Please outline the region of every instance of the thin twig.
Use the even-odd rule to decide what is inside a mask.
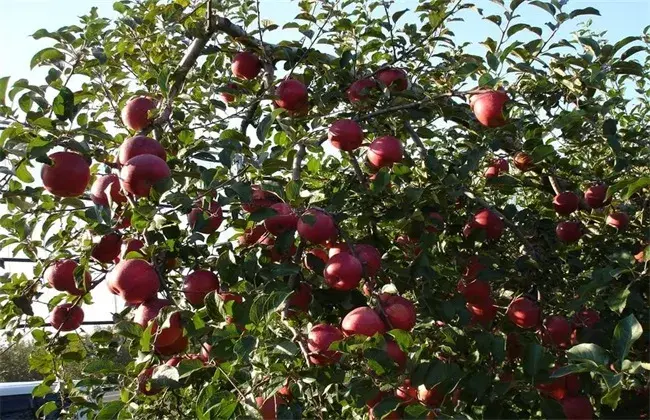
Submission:
[[[425,157],[426,157],[428,153],[426,148],[423,143],[421,139],[412,126],[408,120],[407,119],[404,123],[405,130],[408,132],[411,138],[420,150],[424,158]]]
[[[554,176],[549,175],[548,178],[549,181],[556,195],[562,194],[561,193],[562,191],[557,181]]]
[[[355,174],[356,177],[360,184],[365,187],[366,186],[365,177],[363,172],[353,152],[349,151],[348,154],[349,159],[353,167]]]
[[[302,161],[306,155],[306,148],[304,144],[300,143],[298,145],[298,149],[294,158],[292,172],[292,179],[295,183],[301,179]]]

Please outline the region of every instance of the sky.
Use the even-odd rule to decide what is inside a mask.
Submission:
[[[12,81],[25,77],[35,84],[42,84],[47,71],[40,69],[29,70],[30,59],[37,51],[51,45],[47,39],[35,40],[30,35],[40,28],[54,30],[62,26],[78,23],[78,17],[88,12],[92,6],[97,6],[99,16],[113,18],[117,16],[112,7],[113,0],[0,0],[0,77],[11,76]],[[593,28],[598,31],[607,31],[606,38],[615,41],[631,35],[640,35],[645,27],[650,24],[650,0],[569,0],[566,7],[568,11],[579,8],[594,7],[600,10],[602,16],[593,16]],[[498,39],[499,32],[494,24],[484,20],[475,12],[464,11],[465,22],[454,22],[451,27],[460,41],[480,42],[488,36]],[[271,20],[280,25],[292,20],[298,11],[297,2],[286,0],[261,0],[261,13],[263,18]],[[110,314],[117,307],[114,297],[101,285],[92,293],[95,303],[91,309],[86,308],[86,321],[110,321]],[[533,6],[522,6],[521,12],[526,18],[524,22],[542,27],[551,15]],[[285,31],[277,30],[266,35],[265,41],[277,42],[284,36],[296,38],[296,30]],[[392,12],[408,8],[412,10],[418,5],[417,0],[396,0],[392,8]],[[486,9],[486,15],[496,12],[499,8],[488,0],[474,0],[475,5]],[[558,33],[557,39],[568,38],[576,28],[575,24],[569,24]],[[32,272],[25,264],[7,264],[6,270]],[[35,311],[44,317],[47,313],[45,305],[36,304]],[[477,44],[472,53],[485,54],[484,47]],[[0,250],[0,256],[10,256],[6,250]],[[47,295],[40,299],[47,302]]]

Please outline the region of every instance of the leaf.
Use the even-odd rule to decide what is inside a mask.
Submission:
[[[258,139],[262,142],[268,137],[270,130],[275,118],[272,114],[268,114],[263,118],[260,121],[257,127],[257,131],[256,131]]]
[[[5,105],[5,101],[6,91],[8,86],[8,82],[10,78],[9,76],[1,78],[0,79],[0,105]]]
[[[116,419],[120,411],[127,405],[123,402],[118,400],[119,401],[112,401],[105,404],[95,417],[96,420],[107,420]]]
[[[626,287],[615,293],[607,300],[607,304],[611,310],[618,313],[622,313],[626,306],[628,297],[631,293],[628,287]]]
[[[600,16],[600,12],[596,9],[592,7],[586,7],[588,8],[581,9],[577,9],[569,13],[570,18],[574,18],[578,16],[585,15],[595,15]]]
[[[512,0],[510,4],[510,10],[513,11],[525,1],[526,0]]]
[[[534,0],[536,1],[531,1],[530,4],[534,5],[540,8],[541,8],[549,13],[553,16],[555,15],[556,10],[554,6],[549,3],[547,3],[542,1]]]
[[[609,406],[614,410],[616,409],[620,400],[622,387],[621,386],[617,386],[602,396],[600,402],[605,405]]]
[[[392,19],[395,24],[409,9],[406,9],[396,12],[392,15]]]
[[[21,162],[19,166],[16,168],[15,173],[19,180],[26,183],[30,183],[34,181],[34,179],[27,167],[27,160]]]
[[[606,350],[596,344],[590,343],[583,343],[577,345],[566,351],[569,361],[589,361],[594,363],[598,366],[602,366],[606,365],[609,359]]]
[[[643,328],[634,315],[631,314],[619,322],[618,323],[615,328],[613,336],[613,346],[612,350],[614,354],[619,362],[619,366],[622,366],[622,362],[627,356],[634,342],[640,338],[643,332]]]
[[[625,46],[635,41],[641,40],[642,38],[638,36],[629,36],[617,42],[613,47],[612,51],[612,55],[614,54]]]
[[[300,197],[300,193],[302,186],[302,181],[293,181],[293,180],[286,184],[285,191],[286,196],[289,201],[295,201],[299,199]]]
[[[240,182],[232,183],[228,188],[233,190],[235,192],[242,202],[246,203],[251,201],[252,197],[252,190],[250,185],[246,183]]]
[[[36,53],[32,58],[30,65],[30,70],[41,63],[48,61],[60,61],[65,60],[65,55],[60,51],[54,48],[50,47],[42,50]]]
[[[283,305],[290,292],[273,292],[269,295],[261,295],[256,298],[251,306],[249,314],[250,321],[255,324],[258,324],[265,321],[271,314],[279,310]]]
[[[621,55],[620,60],[625,61],[626,59],[639,52],[646,51],[646,47],[642,46],[633,46],[626,51]]]
[[[524,373],[529,376],[533,377],[539,372],[542,367],[543,362],[544,358],[544,349],[539,345],[535,343],[532,343],[527,346],[525,354],[523,360],[523,365]]]
[[[549,378],[558,378],[566,376],[575,373],[579,373],[586,372],[592,370],[590,366],[586,364],[579,364],[575,365],[573,364],[571,365],[563,366],[553,371]]]
[[[600,53],[600,47],[597,41],[591,38],[587,37],[578,37],[578,39],[582,44],[587,46],[593,51],[594,55],[598,56]]]
[[[250,215],[249,220],[256,222],[259,222],[264,220],[270,217],[277,215],[278,213],[277,211],[269,207],[264,207],[257,210]]]
[[[55,115],[61,120],[68,120],[72,121],[76,113],[76,108],[74,102],[74,94],[68,87],[63,87],[55,98],[53,102],[52,109]]]
[[[627,187],[627,190],[623,197],[624,200],[629,200],[636,192],[645,187],[650,186],[650,177],[644,177],[638,179]]]
[[[490,68],[495,71],[498,69],[499,65],[499,59],[491,52],[487,52],[486,57],[487,61]]]
[[[300,350],[297,345],[293,341],[286,340],[277,344],[274,349],[274,352],[291,356],[296,356]]]
[[[537,34],[539,36],[541,36],[542,32],[541,28],[535,27],[533,27],[527,24],[519,23],[521,24],[516,24],[510,27],[507,33],[509,37],[513,35],[522,30],[526,29]]]
[[[644,71],[642,66],[638,63],[634,61],[620,61],[612,64],[612,69],[615,74],[635,75],[640,77],[644,77]]]
[[[531,155],[533,162],[538,163],[542,161],[547,157],[555,153],[555,148],[551,145],[539,145],[533,149]]]

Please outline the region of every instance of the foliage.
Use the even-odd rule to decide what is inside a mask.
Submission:
[[[417,404],[401,407],[404,417],[421,418],[434,408],[437,416],[472,418],[562,418],[561,406],[534,386],[577,372],[598,417],[640,416],[637,394],[647,396],[649,358],[648,273],[649,244],[650,132],[648,34],[612,42],[583,24],[572,39],[555,39],[558,29],[600,13],[591,7],[571,10],[563,1],[494,0],[491,5],[445,0],[409,2],[410,10],[377,1],[299,1],[301,13],[282,28],[258,15],[255,1],[119,1],[113,3],[119,19],[102,19],[93,8],[77,25],[35,32],[34,39],[49,38],[53,44],[35,55],[30,65],[48,68],[45,85],[0,78],[0,115],[6,123],[0,136],[2,202],[9,211],[0,218],[0,246],[35,261],[32,275],[15,273],[1,277],[0,324],[9,340],[21,341],[17,326],[26,322],[40,352],[29,363],[49,384],[62,374],[61,366],[82,362],[85,368],[78,378],[64,377],[64,389],[73,399],[68,415],[89,412],[97,418],[234,418],[257,415],[255,397],[268,397],[289,382],[294,399],[279,406],[279,418],[360,418],[379,389],[393,391],[408,377],[413,386],[437,387],[446,397],[433,408]],[[76,333],[53,332],[31,309],[31,302],[48,288],[42,273],[55,260],[72,257],[93,274],[95,287],[114,266],[92,260],[93,237],[113,232],[146,241],[145,257],[157,267],[164,294],[180,309],[190,354],[199,352],[203,342],[213,345],[209,364],[187,357],[176,367],[158,367],[153,382],[165,391],[149,397],[138,392],[137,376],[145,367],[165,364],[153,350],[151,330],[134,324],[132,307],[118,313],[112,334],[102,331],[90,337],[96,347],[88,349]],[[323,367],[307,363],[304,345],[310,326],[326,321],[336,326],[353,307],[378,304],[376,293],[367,298],[357,289],[344,292],[327,288],[321,276],[301,266],[305,245],[292,231],[276,238],[276,253],[298,248],[295,257],[272,262],[267,246],[238,246],[235,237],[276,213],[272,211],[244,212],[241,205],[251,200],[253,184],[275,193],[297,210],[319,206],[335,216],[342,241],[374,244],[383,255],[376,289],[399,293],[417,304],[417,326],[411,331],[394,330],[389,334],[410,356],[404,373],[386,357],[384,337],[351,337],[335,345],[344,355],[339,363]],[[105,207],[92,205],[87,196],[60,199],[45,191],[36,174],[51,152],[67,148],[91,159],[93,177],[115,170],[119,145],[134,133],[127,129],[119,111],[138,93],[161,100],[153,132],[167,152],[172,181],[147,197]],[[548,346],[535,331],[518,329],[505,314],[509,301],[522,294],[539,301],[543,314],[571,317],[585,307],[599,311],[601,320],[591,328],[577,328],[573,343],[565,350]],[[389,133],[403,141],[405,158],[369,181],[370,167],[362,163],[366,146],[350,154],[326,151],[323,141],[330,123],[339,118],[354,118],[363,125],[367,141]],[[568,219],[581,221],[585,234],[577,244],[560,243],[554,232],[560,217],[553,210],[554,189],[582,192],[595,183],[606,183],[611,201],[604,209],[583,208]],[[487,327],[473,323],[464,298],[456,292],[458,280],[472,254],[486,266],[479,278],[490,283],[499,314]],[[386,65],[405,69],[411,86],[401,93],[382,88],[374,102],[363,108],[350,106],[345,91],[355,80],[372,75]],[[213,292],[202,309],[194,309],[180,292],[184,275],[198,266],[218,274],[222,289],[243,295],[244,303],[224,302]],[[466,100],[475,92],[500,88],[509,94],[506,126],[485,128],[475,118]],[[306,116],[292,114],[273,106],[274,86],[288,74],[308,85],[310,101]],[[224,209],[226,227],[209,236],[187,227],[186,218],[196,200],[212,195]],[[482,231],[463,237],[463,225],[485,206],[498,210],[507,227],[502,238],[488,241]],[[460,40],[464,17],[475,13],[499,27],[500,37],[473,46]],[[246,48],[267,63],[264,75],[250,81],[233,79],[230,58]],[[496,157],[511,159],[517,152],[526,152],[535,164],[531,171],[514,170],[487,180],[481,175]],[[286,298],[301,281],[315,288],[308,313],[287,317]],[[619,232],[605,223],[607,215],[616,208],[629,214],[630,227]],[[523,349],[521,357],[507,357],[506,335],[515,333]],[[65,300],[81,306],[92,299],[60,293],[48,303],[50,309]],[[388,395],[374,409],[375,416],[387,415],[400,401]],[[443,216],[445,228],[427,229],[432,210]],[[104,403],[101,398],[107,387],[121,390],[120,400]],[[527,23],[530,15],[543,13],[548,20],[543,28]],[[126,366],[111,362],[122,350],[131,355]],[[234,93],[236,102],[226,106],[219,94]],[[275,36],[292,38],[277,44],[261,43]],[[411,238],[415,246],[405,248],[399,236]],[[130,216],[130,227],[117,223]]]

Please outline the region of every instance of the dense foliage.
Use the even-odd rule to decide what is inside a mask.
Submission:
[[[97,418],[235,418],[262,415],[266,418],[573,418],[636,418],[648,414],[650,207],[650,66],[648,33],[611,42],[582,23],[572,39],[557,39],[557,31],[600,13],[556,0],[430,1],[411,2],[351,1],[299,1],[300,14],[282,28],[259,15],[256,1],[115,1],[119,19],[103,19],[93,10],[78,24],[34,33],[34,39],[49,38],[53,44],[35,55],[30,65],[48,68],[45,85],[0,78],[1,203],[9,210],[1,217],[0,246],[34,262],[32,274],[13,273],[0,278],[0,326],[11,343],[24,339],[24,324],[38,349],[29,365],[44,377],[43,393],[57,379],[72,402],[67,414],[86,413]],[[116,293],[128,302],[111,331],[95,332],[88,347],[76,332],[92,293]],[[479,45],[462,42],[452,29],[463,30],[463,18],[476,13],[499,29]],[[32,302],[52,287],[61,292],[47,303],[53,315],[47,320],[33,314]],[[85,361],[78,378],[64,375],[66,364]],[[102,396],[109,389],[121,390],[120,400],[102,403]],[[123,350],[132,356],[127,366],[112,361]],[[547,24],[539,28],[526,22],[542,13]],[[43,415],[56,409],[54,401],[43,408]]]

